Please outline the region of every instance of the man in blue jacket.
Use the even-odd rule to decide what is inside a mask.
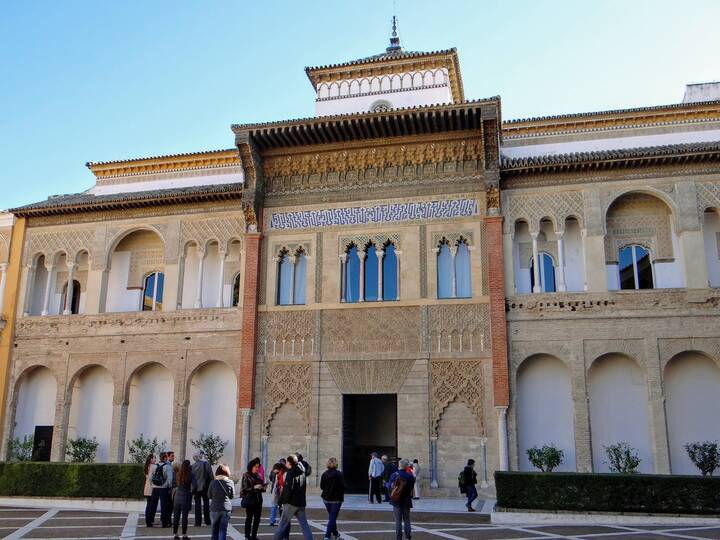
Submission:
[[[390,479],[390,501],[393,507],[396,531],[396,540],[403,540],[403,529],[404,527],[405,538],[409,540],[411,536],[410,510],[413,506],[412,497],[415,480],[414,476],[405,470],[409,465],[408,459],[402,459],[399,463],[398,471],[393,474]]]

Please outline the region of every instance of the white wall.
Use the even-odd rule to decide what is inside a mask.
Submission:
[[[698,353],[686,353],[676,357],[670,361],[665,370],[666,410],[670,451],[671,469],[674,474],[699,474],[698,470],[691,462],[683,446],[689,442],[720,441],[720,399],[720,368],[710,359]]]
[[[128,290],[128,279],[130,267],[131,251],[121,251],[112,253],[110,274],[108,274],[106,312],[127,312],[138,311],[141,309],[142,289],[137,289]]]
[[[573,423],[573,404],[571,392],[571,383],[569,370],[562,361],[554,357],[543,355],[526,360],[519,368],[517,382],[517,398],[518,450],[520,470],[526,471],[535,470],[527,458],[526,450],[532,447],[553,444],[564,452],[564,463],[556,470],[563,471],[576,471],[574,430]]]
[[[198,270],[199,260],[197,246],[188,246],[184,259],[184,266],[181,309],[188,309],[193,308],[196,296],[198,276]]]
[[[685,287],[684,271],[682,257],[682,251],[679,239],[673,230],[671,235],[673,246],[674,261],[670,262],[659,262],[654,264],[655,278],[655,288],[681,288]]]
[[[39,367],[24,376],[19,388],[16,414],[15,419],[16,425],[12,435],[21,439],[25,436],[34,434],[35,426],[50,426],[54,425],[55,406],[57,394],[57,385],[55,377],[50,370],[44,367]]]
[[[521,262],[520,255],[520,243],[527,243],[532,241],[527,224],[521,222],[516,225],[513,243],[513,259],[516,294],[527,294],[532,292],[530,285],[531,281],[530,272],[529,268],[522,268],[523,265],[528,266],[528,261]]]
[[[585,285],[585,272],[581,228],[576,220],[567,220],[565,227],[565,232],[563,236],[564,245],[565,273],[566,291],[579,292],[584,291]]]
[[[191,439],[197,439],[201,433],[207,434],[212,433],[219,435],[224,439],[228,441],[222,461],[232,466],[234,462],[235,450],[234,446],[235,438],[235,428],[237,401],[237,386],[236,377],[231,368],[220,362],[211,362],[200,368],[193,377],[190,388],[186,456],[190,456],[196,451],[191,444]]]
[[[204,262],[203,280],[202,307],[217,307],[217,297],[220,284],[219,272],[220,268],[220,258],[217,244],[211,244],[207,249],[206,256]]]
[[[612,354],[596,360],[590,369],[588,377],[590,405],[590,418],[593,458],[593,471],[598,472],[608,472],[607,458],[603,447],[620,442],[626,442],[636,449],[641,460],[638,471],[648,473],[654,472],[646,386],[644,374],[638,365],[628,357]]]
[[[720,254],[718,251],[718,234],[720,234],[720,218],[716,211],[704,213],[703,231],[709,283],[711,287],[720,287]]]
[[[158,364],[151,364],[134,374],[130,383],[126,438],[128,442],[143,434],[145,439],[151,439],[156,436],[159,441],[171,442],[171,433],[173,414],[173,380],[169,370]]]
[[[316,116],[324,116],[369,111],[371,106],[378,100],[389,101],[393,109],[428,105],[452,103],[452,94],[449,85],[431,88],[424,88],[366,95],[345,97],[320,101],[316,101],[315,110]]]
[[[40,315],[42,311],[44,299],[44,294],[47,281],[47,271],[44,265],[44,258],[40,257],[36,263],[34,280],[31,295],[32,293],[32,300],[30,304],[30,315]]]
[[[68,439],[74,439],[79,437],[96,438],[99,443],[96,460],[98,462],[107,462],[109,458],[109,451],[111,428],[111,423],[113,412],[113,392],[114,388],[112,376],[106,369],[98,366],[94,366],[89,368],[80,375],[76,381],[73,390],[68,429]]]

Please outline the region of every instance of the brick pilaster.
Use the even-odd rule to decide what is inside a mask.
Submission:
[[[509,407],[509,379],[507,333],[505,310],[505,295],[503,249],[502,216],[486,216],[485,218],[488,255],[488,282],[490,301],[490,321],[492,353],[494,406]]]
[[[245,237],[245,269],[242,311],[242,324],[240,373],[238,389],[238,407],[242,409],[254,409],[255,372],[256,342],[257,336],[257,310],[258,292],[261,233],[248,233]]]

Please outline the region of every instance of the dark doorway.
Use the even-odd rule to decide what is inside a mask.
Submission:
[[[33,442],[32,459],[34,461],[50,461],[53,430],[53,426],[35,426]]]
[[[347,490],[352,493],[367,493],[369,485],[368,470],[371,452],[376,452],[380,455],[386,454],[391,460],[395,459],[397,451],[397,394],[350,395],[346,394],[343,398],[343,468]]]

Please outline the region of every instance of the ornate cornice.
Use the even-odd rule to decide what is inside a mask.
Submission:
[[[238,166],[240,162],[237,149],[227,149],[202,152],[150,157],[117,161],[101,162],[88,162],[86,165],[98,179],[126,176],[132,176],[175,171],[181,171],[201,169],[212,169],[226,167]]]

